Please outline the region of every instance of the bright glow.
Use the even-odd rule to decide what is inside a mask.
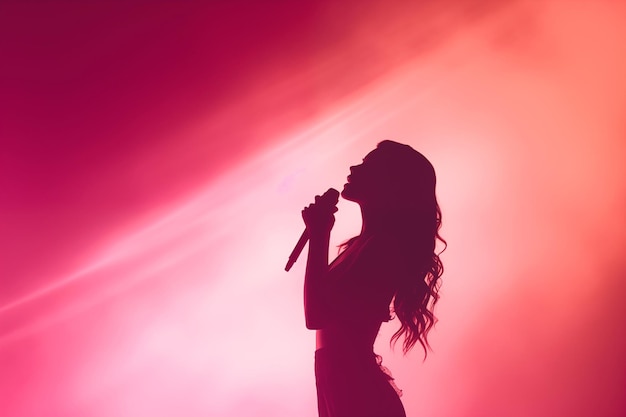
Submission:
[[[442,257],[446,268],[436,328],[430,340],[435,350],[423,364],[418,349],[405,359],[387,346],[397,322],[384,325],[376,347],[404,392],[403,400],[409,416],[616,416],[626,413],[624,271],[623,249],[626,243],[626,169],[623,116],[626,109],[626,21],[623,7],[610,2],[568,3],[546,2],[540,7],[518,1],[463,25],[426,50],[409,46],[422,32],[408,21],[404,9],[384,12],[371,4],[342,46],[328,46],[320,55],[326,59],[306,70],[268,66],[264,72],[289,76],[268,86],[260,74],[249,94],[166,132],[166,138],[133,154],[138,168],[133,180],[112,169],[96,183],[114,189],[148,175],[142,166],[162,166],[162,179],[171,174],[168,160],[193,160],[195,153],[214,153],[230,158],[229,140],[243,131],[252,137],[246,153],[215,167],[207,181],[188,180],[175,197],[160,199],[133,218],[117,219],[115,230],[97,230],[89,236],[96,242],[62,267],[56,265],[12,292],[0,309],[0,406],[4,415],[19,417],[46,415],[109,417],[164,416],[316,416],[313,370],[314,335],[305,329],[301,300],[304,258],[287,274],[282,269],[302,227],[298,211],[330,186],[341,188],[350,167],[386,137],[410,144],[430,158],[438,172],[438,193],[444,212],[444,236],[450,245]],[[341,200],[331,244],[336,245],[360,230],[357,206]],[[353,71],[354,79],[327,86],[323,73],[343,68]],[[396,32],[383,25],[384,45],[367,29],[384,18],[401,23]],[[389,48],[387,60],[356,63],[365,45],[379,54]],[[322,105],[310,117],[299,119],[288,112],[314,102]],[[258,120],[248,116],[267,102],[277,121]],[[331,104],[322,96],[334,88],[349,92]],[[451,11],[427,10],[434,18],[454,21]],[[300,87],[302,95],[320,95],[305,101],[292,91]],[[233,127],[233,137],[213,136]],[[16,268],[10,276],[29,278]],[[1,249],[10,250],[11,242],[3,240]],[[189,163],[190,178],[198,167]]]

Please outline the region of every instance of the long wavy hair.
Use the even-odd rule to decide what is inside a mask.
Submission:
[[[393,347],[399,339],[403,336],[403,353],[406,354],[419,342],[424,350],[424,360],[430,348],[427,337],[437,320],[433,310],[440,297],[439,292],[444,267],[439,255],[447,246],[447,242],[439,234],[442,222],[442,213],[435,194],[436,178],[434,168],[427,158],[410,146],[385,139],[377,145],[377,149],[385,162],[381,168],[381,175],[389,194],[385,203],[386,209],[384,234],[391,237],[397,244],[396,250],[405,261],[407,273],[397,278],[398,284],[392,304],[392,312],[399,319],[400,327],[391,338],[390,343]],[[356,236],[340,246],[345,249],[356,241]],[[444,247],[440,252],[436,251],[437,241],[443,242]]]

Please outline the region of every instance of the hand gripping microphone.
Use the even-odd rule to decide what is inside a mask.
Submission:
[[[289,258],[284,271],[289,271],[299,256],[307,242],[309,238],[307,230],[305,229],[297,243],[294,248]],[[330,187],[320,198],[316,204],[327,205],[330,207],[335,206],[338,202],[339,197],[340,193],[336,190]]]

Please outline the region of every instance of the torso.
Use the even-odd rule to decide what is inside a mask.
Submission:
[[[327,348],[348,348],[352,350],[360,350],[373,348],[374,343],[380,328],[382,321],[377,322],[363,323],[359,326],[329,326],[323,329],[316,330],[316,349]]]
[[[394,292],[390,287],[388,291],[376,292],[377,305],[382,307],[376,312],[368,311],[358,312],[352,311],[346,294],[340,294],[341,300],[337,301],[347,303],[351,318],[339,317],[324,328],[316,331],[316,349],[327,348],[348,349],[352,351],[365,350],[373,350],[374,343],[383,321],[388,320],[388,307]],[[360,275],[367,274],[362,271],[369,271],[363,267],[359,252],[362,246],[356,243],[342,253],[331,263],[329,279],[336,280],[348,280],[348,286],[369,282]],[[374,277],[382,280],[390,285],[393,283],[386,277]],[[354,291],[358,292],[359,288],[355,287]],[[337,286],[345,291],[345,287]]]

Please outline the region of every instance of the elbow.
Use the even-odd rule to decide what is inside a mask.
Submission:
[[[314,320],[307,318],[305,319],[306,327],[307,329],[312,330],[318,330],[323,328],[319,320]]]
[[[326,327],[326,323],[327,321],[323,314],[307,312],[305,312],[305,320],[306,328],[310,330],[318,330]]]

